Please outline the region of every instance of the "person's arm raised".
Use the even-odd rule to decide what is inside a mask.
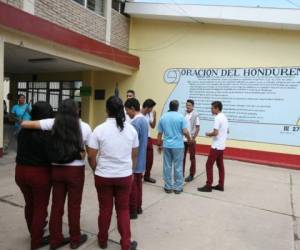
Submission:
[[[41,129],[40,121],[22,121],[21,123],[21,127],[27,129]]]
[[[153,130],[155,128],[156,124],[156,111],[154,110],[152,111],[153,119],[150,123],[150,126]]]

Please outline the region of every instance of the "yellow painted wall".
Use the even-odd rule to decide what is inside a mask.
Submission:
[[[164,84],[163,75],[166,69],[179,67],[204,68],[255,67],[294,66],[300,65],[300,32],[227,26],[190,23],[131,19],[130,53],[138,55],[141,62],[140,69],[131,76],[127,76],[105,71],[94,71],[48,74],[39,75],[38,80],[83,80],[84,84],[92,87],[92,97],[83,97],[83,120],[88,121],[93,128],[106,119],[105,100],[94,100],[94,89],[106,89],[106,98],[113,94],[117,81],[119,85],[120,93],[124,100],[127,89],[135,89],[138,99],[142,102],[147,98],[153,98],[158,104],[156,108],[159,117],[166,100],[175,86]],[[261,150],[293,154],[300,154],[300,148],[286,146],[249,142],[229,141],[227,146],[240,148]],[[210,139],[200,137],[197,142],[203,144],[210,144]],[[30,76],[22,76],[22,80],[31,80]],[[152,130],[152,136],[156,136],[156,131]]]
[[[158,21],[139,19],[132,19],[131,22],[130,52],[140,56],[141,64],[140,70],[131,77],[127,78],[120,86],[122,96],[124,96],[127,89],[131,88],[135,90],[138,98],[142,101],[147,98],[153,98],[158,102],[157,109],[159,115],[167,98],[175,85],[168,85],[164,83],[163,78],[164,71],[170,68],[179,68],[183,67],[200,68],[254,67],[293,66],[300,65],[300,32],[228,26],[178,22]],[[227,146],[242,148],[294,154],[300,154],[300,148],[286,146],[247,142],[233,141],[229,141]],[[204,144],[210,144],[210,140],[206,138],[199,138],[198,142]],[[153,130],[153,136],[156,134]]]
[[[105,94],[105,99],[106,99],[114,94],[116,83],[118,83],[119,89],[127,89],[128,83],[124,80],[129,79],[128,76],[120,75],[118,74],[105,71],[100,71],[96,72],[92,72],[92,86],[93,93],[95,89],[105,89],[106,93]],[[94,127],[101,123],[105,120],[107,116],[106,114],[105,101],[107,100],[94,100],[94,95],[91,99],[91,104],[92,110],[90,111],[91,113],[91,119],[92,119],[90,124],[93,128]],[[121,96],[122,97],[126,95]]]

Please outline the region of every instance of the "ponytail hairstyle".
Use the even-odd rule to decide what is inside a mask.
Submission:
[[[68,163],[74,160],[81,159],[80,153],[83,149],[83,143],[79,117],[79,112],[77,104],[74,100],[70,99],[65,99],[62,103],[58,109],[52,131],[52,152],[54,153],[53,162],[56,163]]]
[[[125,120],[125,115],[124,108],[122,100],[118,97],[114,96],[112,96],[107,100],[106,105],[106,107],[107,113],[110,118],[115,118],[116,120],[117,125],[121,132],[124,128],[124,124],[126,119]]]

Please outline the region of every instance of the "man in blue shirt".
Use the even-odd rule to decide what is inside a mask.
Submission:
[[[130,198],[130,219],[137,219],[138,214],[142,214],[142,185],[143,173],[145,172],[146,164],[147,149],[148,137],[148,123],[146,119],[142,113],[141,115],[140,108],[140,104],[138,100],[134,98],[126,100],[125,104],[126,114],[131,118],[131,123],[137,131],[139,140],[139,145],[137,161],[136,167],[133,171],[134,180],[133,180],[131,193]]]
[[[165,184],[164,187],[166,193],[171,193],[173,190],[175,194],[180,194],[183,190],[183,163],[184,145],[183,136],[187,137],[187,142],[190,143],[191,139],[188,129],[186,120],[183,115],[178,112],[179,104],[178,100],[172,100],[169,105],[169,112],[165,113],[161,118],[158,125],[158,136],[157,143],[159,148],[159,152],[161,152],[163,143],[163,149],[164,153],[163,158],[163,171]],[[174,178],[175,184],[172,183],[172,167],[174,167]],[[162,144],[162,136],[164,139]]]

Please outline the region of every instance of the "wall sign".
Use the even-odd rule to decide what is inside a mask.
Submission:
[[[97,100],[105,100],[105,89],[95,89],[94,94],[94,99]]]
[[[200,135],[203,136],[206,131],[212,129],[213,119],[210,111],[210,107],[211,102],[217,100],[222,101],[224,108],[224,112],[227,116],[230,122],[230,133],[229,138],[235,140],[241,140],[285,145],[300,146],[300,67],[286,67],[282,68],[209,68],[205,69],[185,68],[180,68],[168,69],[164,75],[164,79],[167,84],[176,84],[175,88],[169,97],[164,107],[164,112],[168,111],[168,105],[171,100],[176,99],[180,101],[181,112],[184,112],[186,99],[193,99],[195,102],[195,108],[200,113],[201,125]]]

